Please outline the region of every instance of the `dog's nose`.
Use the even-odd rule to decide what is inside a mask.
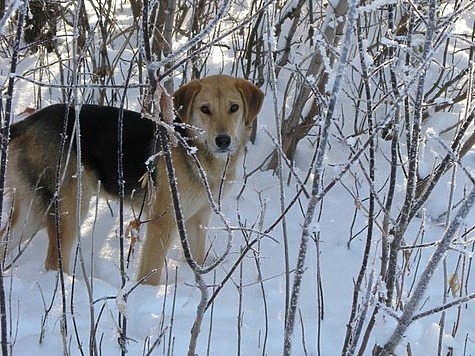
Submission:
[[[224,149],[222,150],[229,148],[229,147],[231,143],[231,138],[229,135],[223,134],[219,134],[221,135],[216,136],[215,141],[216,144],[219,149]]]

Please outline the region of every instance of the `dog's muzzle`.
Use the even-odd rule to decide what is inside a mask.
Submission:
[[[225,152],[229,151],[231,144],[231,138],[229,135],[223,134],[219,134],[221,135],[216,136],[215,141],[216,146],[218,147],[219,151],[224,152]]]

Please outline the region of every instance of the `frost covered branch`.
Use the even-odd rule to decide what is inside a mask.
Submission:
[[[399,250],[403,237],[411,218],[410,213],[416,194],[419,152],[422,115],[422,107],[424,95],[424,87],[426,80],[427,64],[418,75],[417,90],[416,95],[413,121],[411,126],[408,130],[409,157],[408,174],[405,200],[398,219],[398,223],[395,229],[395,235],[393,240],[390,245],[390,250],[386,280],[388,292],[387,299],[388,306],[392,301],[393,295],[395,288],[397,261]],[[427,23],[427,31],[424,43],[424,49],[422,57],[422,62],[427,63],[430,58],[433,48],[433,40],[436,24],[436,0],[431,0],[429,7],[429,11]]]
[[[10,136],[10,126],[13,114],[12,107],[12,103],[14,87],[14,80],[11,76],[8,81],[7,98],[5,108],[5,117],[2,117],[1,123],[0,140],[1,149],[0,166],[0,226],[2,226],[2,219],[3,213],[6,171],[8,152],[8,147]],[[1,332],[0,339],[2,354],[4,356],[9,356],[9,346],[7,323],[7,309],[4,279],[4,261],[0,261],[0,324]],[[10,74],[15,73],[17,69],[17,65],[19,54],[23,25],[28,7],[28,3],[26,0],[20,8],[17,27],[10,68]],[[14,8],[20,5],[18,1],[10,7]],[[3,26],[1,26],[0,31],[2,31]],[[5,255],[2,251],[1,256]]]
[[[320,185],[323,171],[323,161],[327,148],[329,136],[329,129],[335,110],[336,104],[341,88],[344,71],[347,65],[347,60],[349,52],[353,29],[353,24],[355,20],[357,3],[356,0],[350,0],[349,5],[348,18],[343,42],[341,48],[341,54],[335,72],[335,78],[331,92],[330,99],[327,112],[325,117],[319,146],[317,148],[317,152],[314,170],[314,177],[311,196],[308,203],[303,226],[297,262],[297,266],[295,271],[291,297],[285,329],[283,355],[289,355],[291,351],[292,341],[295,319],[302,278],[303,277],[308,240],[311,233],[311,227],[318,201],[318,197],[321,189]]]
[[[362,312],[357,315],[358,305],[358,300],[363,281],[366,275],[370,253],[372,247],[373,231],[375,223],[375,202],[377,194],[374,190],[375,170],[375,143],[372,138],[369,143],[369,174],[368,181],[370,188],[368,219],[366,240],[359,272],[354,287],[353,298],[350,316],[347,326],[347,331],[344,344],[343,355],[352,355],[356,348],[366,314]],[[374,116],[368,65],[366,62],[366,47],[363,43],[361,19],[358,15],[356,19],[356,24],[358,48],[361,68],[361,74],[364,88],[366,105],[366,113],[368,124],[368,135],[371,137],[374,131]],[[367,305],[362,310],[367,311]],[[369,296],[365,299],[369,300]]]
[[[403,312],[393,333],[389,338],[383,348],[379,351],[378,355],[388,355],[393,354],[395,349],[400,342],[409,325],[415,320],[415,314],[420,304],[429,283],[438,265],[450,248],[452,242],[460,226],[472,208],[475,202],[475,185],[465,200],[447,229],[430,259],[426,267],[422,273],[411,297],[406,304]]]

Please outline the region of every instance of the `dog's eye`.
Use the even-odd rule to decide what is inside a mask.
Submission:
[[[233,104],[232,106],[231,104],[230,111],[232,113],[237,112],[239,109],[239,105],[235,104]]]
[[[211,113],[211,112],[208,106],[204,105],[199,109],[203,112],[201,113],[203,113],[207,115],[210,115]]]

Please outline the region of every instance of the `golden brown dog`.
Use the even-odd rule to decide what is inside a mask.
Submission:
[[[120,190],[118,168],[118,119],[120,115],[123,123],[122,146],[122,166],[125,197],[127,202],[139,208],[145,198],[149,204],[149,222],[136,278],[146,277],[153,269],[158,270],[145,282],[158,285],[168,249],[177,229],[164,159],[158,154],[152,175],[154,194],[147,195],[139,180],[148,172],[145,162],[157,152],[155,136],[156,124],[136,112],[92,105],[82,105],[79,117],[82,177],[81,204],[78,204],[77,183],[77,152],[74,109],[59,103],[38,111],[12,126],[7,173],[7,187],[13,197],[13,212],[10,226],[2,232],[4,241],[11,245],[28,242],[42,227],[46,227],[49,239],[45,267],[48,271],[58,269],[58,253],[60,252],[63,270],[69,273],[71,252],[77,235],[77,227],[85,218],[91,197],[95,193],[98,180],[109,197],[118,197]],[[238,160],[245,146],[252,124],[261,108],[264,94],[256,87],[243,79],[220,75],[192,81],[179,88],[173,96],[180,127],[178,131],[196,151],[196,155],[204,169],[214,199],[217,200],[223,175],[228,182],[234,179]],[[194,260],[201,264],[205,257],[205,231],[211,212],[206,192],[197,167],[184,146],[178,145],[171,148],[184,218]]]

